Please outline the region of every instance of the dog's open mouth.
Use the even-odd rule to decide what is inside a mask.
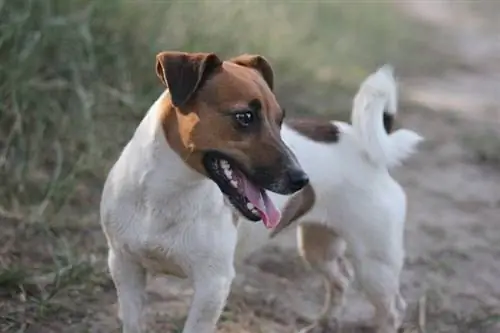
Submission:
[[[243,216],[252,221],[257,221],[262,220],[264,224],[267,228],[274,228],[280,221],[281,214],[269,197],[263,188],[258,186],[250,180],[232,159],[227,157],[220,153],[214,152],[209,152],[204,155],[203,163],[210,177],[218,186],[231,203]]]

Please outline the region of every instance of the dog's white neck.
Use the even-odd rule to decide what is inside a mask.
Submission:
[[[155,167],[156,179],[161,180],[165,186],[165,182],[180,187],[186,186],[187,187],[195,186],[209,181],[206,177],[191,169],[169,145],[165,135],[163,127],[160,120],[161,104],[168,93],[167,89],[156,101],[150,108],[138,127],[134,135],[135,141],[143,147],[135,147],[143,151],[143,162],[149,163],[153,163]]]

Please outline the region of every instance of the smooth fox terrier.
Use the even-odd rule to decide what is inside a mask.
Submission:
[[[142,314],[146,272],[168,274],[189,278],[194,286],[195,292],[183,333],[212,333],[228,295],[235,272],[233,261],[238,235],[236,225],[238,213],[251,221],[262,221],[267,228],[274,228],[280,220],[280,213],[265,190],[289,195],[303,188],[309,181],[293,154],[283,141],[280,134],[284,113],[272,91],[274,76],[272,68],[266,59],[258,55],[244,55],[225,61],[211,53],[164,52],[157,55],[156,73],[167,88],[149,110],[112,168],[104,185],[100,209],[102,226],[109,246],[108,266],[118,294],[119,311],[124,333],[142,333]]]

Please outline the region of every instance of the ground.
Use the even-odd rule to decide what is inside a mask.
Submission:
[[[498,69],[500,49],[497,26],[492,23],[483,24],[484,13],[441,2],[408,2],[399,4],[401,12],[440,27],[442,35],[433,37],[435,45],[460,58],[461,66],[451,66],[436,76],[403,76],[401,92],[403,99],[399,124],[422,134],[426,140],[417,154],[393,174],[407,192],[409,204],[406,238],[407,255],[402,280],[402,291],[409,304],[406,320],[409,332],[420,323],[428,332],[451,333],[492,333],[500,331],[500,164],[496,154],[500,151],[500,132],[497,125],[500,118],[499,76],[493,73]],[[53,226],[45,228],[24,219],[6,213],[2,215],[2,231],[0,235],[0,264],[34,268],[53,264],[57,273],[38,276],[26,275],[25,271],[13,269],[0,277],[0,331],[41,333],[58,332],[119,332],[119,323],[116,318],[116,294],[105,267],[105,242],[97,222],[97,212],[73,228]],[[306,323],[303,319],[314,318],[322,303],[322,288],[318,278],[299,261],[295,245],[294,231],[278,236],[274,242],[251,257],[238,273],[228,304],[220,321],[218,332],[271,332],[282,333],[295,332]],[[150,332],[181,332],[192,290],[185,282],[176,279],[157,278],[150,281],[148,288],[148,323]],[[361,326],[372,310],[354,286],[350,291],[343,316],[346,326],[343,332],[367,332]],[[68,240],[61,253],[51,253],[46,239],[62,235]],[[81,193],[91,206],[96,204],[96,193]],[[458,18],[462,21],[459,28],[447,24]],[[74,283],[83,279],[86,283]]]

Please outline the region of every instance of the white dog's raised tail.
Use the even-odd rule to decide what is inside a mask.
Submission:
[[[392,133],[385,127],[384,118],[392,121],[397,112],[397,84],[393,75],[393,68],[389,65],[384,65],[365,79],[355,97],[351,119],[353,128],[358,138],[364,147],[369,157],[374,163],[383,167],[391,168],[399,165],[414,152],[418,143],[424,139],[412,130],[400,129]]]

